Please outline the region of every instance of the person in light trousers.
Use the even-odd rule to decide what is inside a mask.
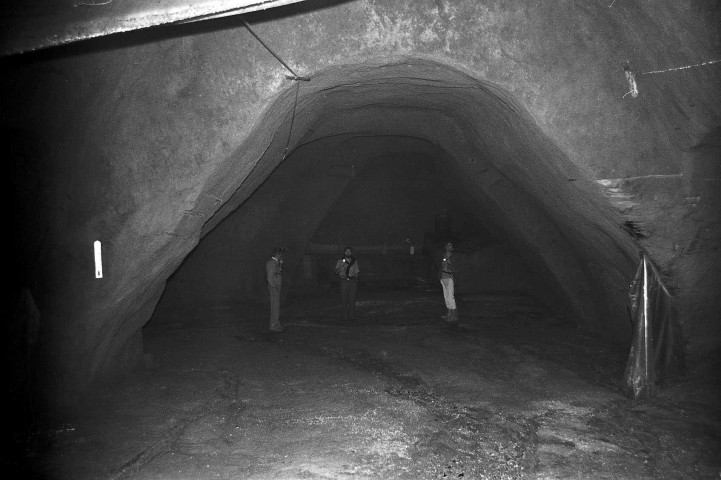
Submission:
[[[447,314],[441,317],[448,322],[458,322],[458,315],[454,291],[454,273],[456,272],[455,263],[453,255],[453,244],[449,240],[444,247],[445,251],[442,259],[440,271],[440,281],[443,291],[445,304],[447,308]]]

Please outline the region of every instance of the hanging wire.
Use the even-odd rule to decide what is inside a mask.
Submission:
[[[292,74],[291,76],[286,76],[287,79],[298,82],[301,81],[310,81],[310,77],[300,76],[295,73],[262,39],[255,33],[246,20],[241,17],[242,22],[250,33]],[[289,129],[288,136],[282,160],[285,160],[286,156],[287,156],[292,134],[298,99],[300,83],[296,83],[296,88],[290,127]]]
[[[638,96],[638,87],[636,79],[636,76],[655,74],[670,72],[705,66],[715,64],[721,62],[721,59],[717,59],[695,64],[677,67],[674,67],[666,69],[643,72],[637,74],[631,70],[628,64],[628,62],[624,68],[624,72],[629,86],[629,90],[623,97],[630,95],[634,98]]]
[[[296,110],[300,83],[296,83],[296,88],[294,104],[293,109],[289,131],[284,153],[282,160],[286,160],[285,159],[287,155],[293,129],[294,121]]]
[[[662,70],[651,71],[639,73],[639,75],[643,75],[652,74],[662,73],[679,70],[687,69],[697,67],[704,66],[721,62],[721,58],[720,60],[713,60],[704,62],[697,64],[690,65],[678,67],[670,68]]]
[[[247,22],[241,16],[241,19],[248,30],[282,65],[293,75],[286,78],[295,81],[309,81],[311,78],[297,75],[268,45],[255,33]]]

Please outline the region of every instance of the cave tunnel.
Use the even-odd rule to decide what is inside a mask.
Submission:
[[[168,283],[161,307],[168,302],[249,300],[264,298],[265,282],[262,275],[250,275],[246,272],[262,272],[270,244],[287,247],[286,274],[299,293],[303,278],[293,274],[300,268],[318,268],[316,254],[337,255],[345,244],[358,244],[359,255],[391,250],[402,259],[410,247],[406,239],[418,243],[420,260],[428,264],[422,277],[429,283],[444,237],[455,238],[468,262],[468,281],[459,280],[460,291],[502,290],[506,270],[517,270],[518,289],[530,281],[532,294],[583,328],[626,342],[631,337],[626,310],[626,281],[635,267],[637,248],[595,183],[571,164],[507,93],[441,64],[408,58],[403,63],[338,67],[316,74],[309,83],[301,82],[284,92],[286,100],[267,115],[285,119],[247,181],[203,228],[204,238]],[[459,231],[436,229],[433,219],[445,213],[461,227]],[[379,265],[363,280],[393,281],[376,275],[387,268]],[[321,269],[325,285],[330,285],[327,272]],[[493,258],[499,271],[488,270]]]
[[[239,478],[255,479],[402,478],[604,478],[637,479],[718,478],[721,449],[718,423],[721,255],[721,160],[718,1],[533,2],[370,0],[247,1],[135,0],[124,2],[62,2],[47,11],[36,2],[15,2],[0,8],[0,146],[12,168],[12,289],[3,332],[8,426],[2,468],[29,478]],[[684,353],[688,368],[646,387],[655,394],[641,401],[628,397],[623,384],[639,344],[637,277],[648,265],[668,301],[653,315],[669,313],[674,352]],[[333,268],[345,245],[351,245],[360,265],[356,320],[341,318],[339,281]],[[275,247],[284,247],[280,316],[283,332],[269,332],[266,266]],[[446,240],[455,244],[457,322],[448,322],[438,271]]]

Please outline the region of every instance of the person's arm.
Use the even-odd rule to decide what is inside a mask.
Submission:
[[[344,261],[343,259],[339,259],[336,264],[335,269],[335,271],[336,275],[340,275],[342,269],[344,265]]]
[[[455,273],[455,272],[453,255],[444,255],[444,256],[441,262],[441,266],[439,270],[439,277],[442,277],[442,273],[451,274]]]
[[[455,258],[455,254],[453,254],[448,257],[447,270],[452,274],[458,273],[457,272]]]

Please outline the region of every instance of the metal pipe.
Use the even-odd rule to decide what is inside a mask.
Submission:
[[[645,255],[642,256],[643,266],[643,307],[644,329],[644,359],[645,379],[646,385],[648,385],[649,377],[649,337],[648,333],[649,329],[648,314],[649,306],[648,295],[648,278],[647,261]]]
[[[100,37],[152,27],[204,21],[211,19],[244,14],[300,2],[304,0],[155,0],[151,3],[146,0],[126,0],[118,1],[96,0],[69,2],[31,2],[32,6],[26,6],[21,2],[12,2],[9,6],[0,8],[0,56],[8,56]]]

